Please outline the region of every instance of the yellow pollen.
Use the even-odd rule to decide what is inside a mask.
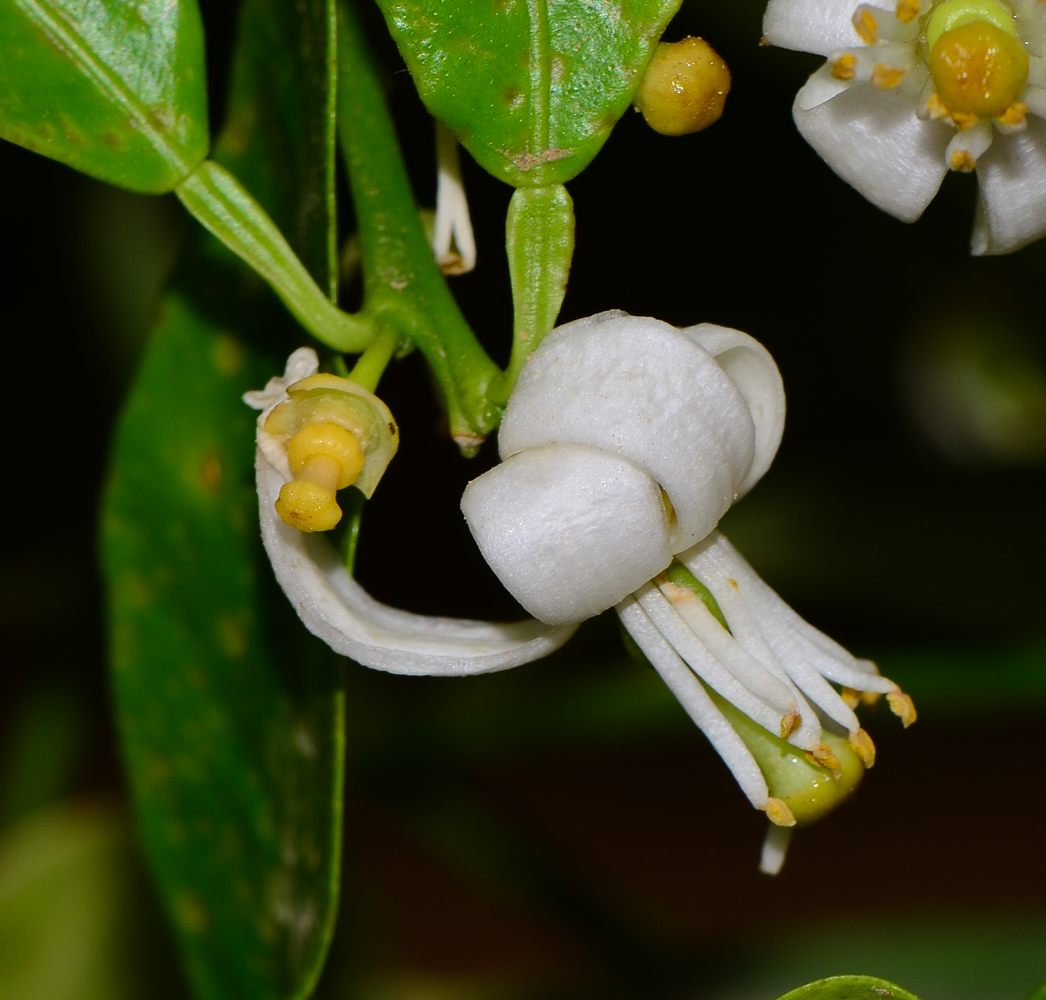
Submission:
[[[896,16],[903,24],[908,24],[918,16],[920,5],[919,0],[898,0],[896,8]]]
[[[941,100],[936,91],[927,99],[926,107],[931,119],[939,119],[948,115],[948,111]]]
[[[336,501],[336,490],[345,488],[356,481],[364,465],[364,457],[356,436],[340,425],[328,422],[318,422],[305,427],[292,437],[288,445],[288,462],[295,479],[281,488],[275,509],[284,523],[306,532],[330,530],[341,520],[342,512]]]
[[[883,64],[878,64],[873,68],[872,81],[873,85],[881,89],[890,89],[898,85],[905,75],[905,68],[890,67]]]
[[[848,687],[843,687],[841,693],[841,697],[845,704],[851,709],[855,709],[860,704],[861,698],[861,694],[857,691]]]
[[[983,19],[962,24],[941,34],[930,51],[929,66],[939,98],[959,128],[970,127],[962,123],[971,118],[1000,116],[1014,103],[1026,84],[1029,67],[1027,56],[1019,40]]]
[[[1018,101],[1012,104],[999,116],[999,120],[1002,124],[1010,126],[1018,126],[1024,122],[1028,109],[1027,105]]]
[[[957,150],[952,153],[950,160],[950,166],[952,170],[959,172],[972,172],[976,166],[976,161],[968,151],[964,150]]]
[[[862,727],[849,735],[850,745],[859,756],[866,769],[869,769],[875,765],[876,751],[874,744],[869,735]]]
[[[781,721],[781,738],[786,740],[801,726],[801,717],[797,710],[793,709],[784,716]]]
[[[787,827],[791,827],[796,825],[796,819],[790,807],[782,800],[778,798],[770,797],[767,802],[764,811],[771,822],[778,826]]]
[[[817,744],[812,751],[806,751],[805,756],[813,763],[828,770],[837,781],[842,777],[842,767],[838,759],[824,742]]]
[[[838,80],[844,81],[851,80],[855,77],[857,60],[854,55],[847,53],[832,61],[832,77]]]
[[[869,691],[861,692],[860,699],[862,704],[868,707],[873,707],[878,703],[882,696],[880,692]]]
[[[873,45],[877,41],[878,35],[878,26],[875,17],[867,9],[862,12],[860,17],[854,19],[854,27],[860,38],[868,45]]]
[[[980,120],[977,115],[960,112],[951,112],[951,119],[954,125],[961,131],[967,131],[975,125]]]
[[[912,700],[910,696],[898,690],[887,695],[887,701],[893,713],[898,716],[905,728],[917,720],[917,713]]]

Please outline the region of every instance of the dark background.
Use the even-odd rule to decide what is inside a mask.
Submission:
[[[913,691],[922,717],[907,733],[883,710],[869,716],[880,762],[853,803],[796,839],[783,875],[770,880],[754,870],[764,826],[653,674],[626,661],[612,619],[604,615],[553,661],[466,682],[390,678],[349,665],[350,743],[346,904],[325,989],[330,996],[445,997],[515,994],[767,997],[822,974],[864,972],[893,976],[930,998],[1019,998],[1046,974],[1041,733],[1046,687],[1043,487],[1046,482],[1046,351],[1042,317],[1043,249],[991,260],[967,256],[976,180],[951,174],[921,222],[907,227],[876,210],[830,172],[791,126],[791,99],[818,59],[759,46],[759,3],[686,4],[665,38],[702,34],[723,54],[735,77],[723,120],[705,133],[673,140],[655,134],[629,112],[592,166],[570,186],[578,218],[576,254],[563,320],[615,307],[684,325],[708,320],[751,332],[775,354],[789,395],[789,422],[776,466],[722,526],[753,564],[802,614]],[[122,779],[108,711],[94,526],[109,434],[143,343],[156,296],[190,222],[175,201],[124,194],[0,142],[8,434],[7,525],[0,557],[0,908],[24,823],[50,814],[73,854],[94,835],[97,883],[82,898],[108,915],[69,923],[50,960],[91,927],[92,970],[45,996],[88,996],[93,975],[115,996],[178,994],[164,932],[124,831]],[[493,444],[467,463],[445,435],[418,354],[392,367],[380,391],[401,423],[403,445],[364,521],[358,575],[377,598],[425,612],[503,619],[519,613],[475,551],[457,507],[463,484],[496,461]],[[466,161],[465,172],[480,253],[476,272],[452,281],[466,315],[497,360],[506,361],[512,323],[502,224],[511,191]],[[420,202],[435,198],[430,124],[389,42],[390,95]],[[218,127],[236,5],[205,0],[214,128]]]

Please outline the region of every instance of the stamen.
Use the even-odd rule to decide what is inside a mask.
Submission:
[[[917,720],[917,713],[912,700],[910,696],[898,690],[887,694],[887,701],[893,713],[901,720],[905,729]]]
[[[794,709],[783,717],[781,723],[781,738],[787,740],[799,729],[802,723],[801,715],[797,709]]]
[[[765,874],[772,875],[777,875],[783,866],[792,837],[792,828],[779,826],[771,822],[768,827],[761,854],[759,870]]]
[[[845,53],[831,61],[832,73],[833,78],[843,81],[851,80],[856,76],[857,58],[853,54]]]
[[[904,68],[892,67],[882,64],[876,64],[873,70],[872,77],[872,81],[873,85],[880,89],[890,89],[897,86],[905,76],[906,71]]]
[[[876,691],[865,691],[861,693],[861,703],[867,707],[873,707],[879,702],[882,697],[883,693]]]
[[[920,4],[919,0],[898,0],[896,11],[896,16],[902,23],[907,24],[914,20],[918,16],[920,8]]]
[[[843,769],[838,759],[828,746],[822,742],[811,750],[805,751],[806,758],[816,765],[824,768],[829,771],[837,781],[842,777]]]
[[[852,21],[855,30],[863,42],[868,45],[874,45],[878,39],[878,22],[871,9],[862,4],[854,13]]]
[[[841,693],[841,697],[845,704],[852,710],[857,708],[861,701],[861,693],[849,687],[843,687]]]
[[[862,727],[849,735],[849,741],[851,746],[859,756],[866,769],[870,769],[875,765],[876,751],[873,741],[867,732]]]
[[[948,110],[943,103],[935,90],[926,101],[926,108],[929,116],[933,121],[948,116]]]
[[[1004,125],[1011,126],[1018,126],[1024,124],[1028,110],[1028,105],[1018,101],[1014,101],[999,117],[999,121]]]
[[[774,826],[785,827],[794,827],[797,821],[790,807],[782,799],[770,797],[767,801],[764,811]]]
[[[472,271],[476,263],[476,246],[465,192],[461,175],[460,154],[457,140],[449,130],[436,122],[436,145],[438,169],[436,207],[432,246],[437,261],[445,275],[459,275]]]

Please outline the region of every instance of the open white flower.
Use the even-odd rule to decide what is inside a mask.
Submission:
[[[245,394],[246,403],[261,411],[257,431],[256,472],[262,538],[278,581],[307,628],[338,652],[368,667],[395,673],[421,675],[465,675],[501,670],[543,657],[563,644],[574,632],[576,624],[552,626],[533,620],[506,624],[419,615],[390,607],[372,599],[350,574],[325,534],[302,531],[285,523],[275,510],[282,488],[293,480],[284,439],[265,430],[268,419],[278,406],[291,400],[288,390],[317,375],[319,359],[311,348],[300,348],[289,357],[284,376],[271,379],[264,390]]]
[[[973,254],[1010,253],[1046,234],[1046,6],[1039,0],[900,0],[890,9],[847,0],[770,0],[764,20],[764,38],[774,45],[825,55],[828,59],[799,92],[792,110],[799,131],[837,173],[877,206],[904,221],[916,221],[933,198],[948,170],[978,172],[980,197],[971,244]]]
[[[612,311],[560,327],[530,357],[508,405],[499,438],[503,462],[468,485],[461,506],[483,555],[510,592],[538,619],[554,624],[574,622],[614,606],[631,636],[729,766],[749,800],[772,820],[761,866],[775,872],[783,861],[788,826],[815,818],[853,789],[863,767],[874,763],[874,747],[852,711],[862,693],[885,694],[906,725],[915,717],[910,700],[869,662],[858,660],[793,613],[715,529],[718,519],[767,471],[781,439],[785,398],[778,371],[766,350],[748,335],[707,323],[681,331],[659,321]]]

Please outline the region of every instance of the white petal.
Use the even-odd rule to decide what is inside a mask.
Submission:
[[[704,349],[674,327],[656,320],[617,312],[601,314],[558,327],[529,358],[509,402],[498,438],[503,458],[556,441],[590,445],[624,457],[644,469],[666,490],[678,517],[672,538],[673,552],[685,549],[707,534],[735,500],[752,467],[755,435],[752,417],[738,388]]]
[[[740,496],[746,494],[769,468],[779,448],[784,428],[786,405],[783,381],[775,362],[767,349],[750,335],[737,330],[708,323],[704,323],[681,330],[712,355],[744,397],[752,417],[755,430],[754,458],[747,476],[739,489]]]
[[[810,76],[807,82],[799,91],[796,96],[795,105],[802,110],[810,110],[830,100],[850,87],[852,81],[842,81],[835,78],[832,74],[831,64],[827,63]]]
[[[656,628],[635,599],[630,597],[618,604],[617,611],[623,624],[685,710],[713,745],[754,807],[764,809],[770,796],[766,782],[754,757],[725,717],[715,705],[701,684]]]
[[[642,469],[616,454],[584,445],[554,444],[519,452],[470,483],[462,498],[461,507],[483,556],[505,586],[529,612],[547,623],[578,622],[611,607],[670,565],[671,553],[668,519],[657,483]]]
[[[1046,123],[1037,117],[1029,120],[1028,128],[1018,135],[1000,136],[979,161],[977,167],[983,211],[982,225],[975,227],[971,250],[976,255],[1010,253],[1046,235]]]
[[[558,648],[573,634],[574,626],[550,627],[534,620],[505,624],[424,616],[395,609],[375,601],[352,579],[327,539],[317,534],[306,534],[284,524],[272,508],[285,480],[259,451],[255,459],[262,538],[279,583],[307,628],[338,652],[366,666],[394,673],[420,675],[467,675],[501,670],[543,657]]]
[[[770,0],[763,20],[763,37],[770,43],[778,46],[827,56],[833,50],[854,46],[860,42],[851,20],[857,4],[854,0]]]
[[[947,170],[943,154],[952,133],[950,127],[938,122],[923,122],[916,117],[914,104],[903,96],[869,86],[855,86],[813,109],[804,110],[797,102],[793,107],[793,115],[799,131],[837,174],[880,208],[903,221],[911,222],[917,220],[936,193]]]

